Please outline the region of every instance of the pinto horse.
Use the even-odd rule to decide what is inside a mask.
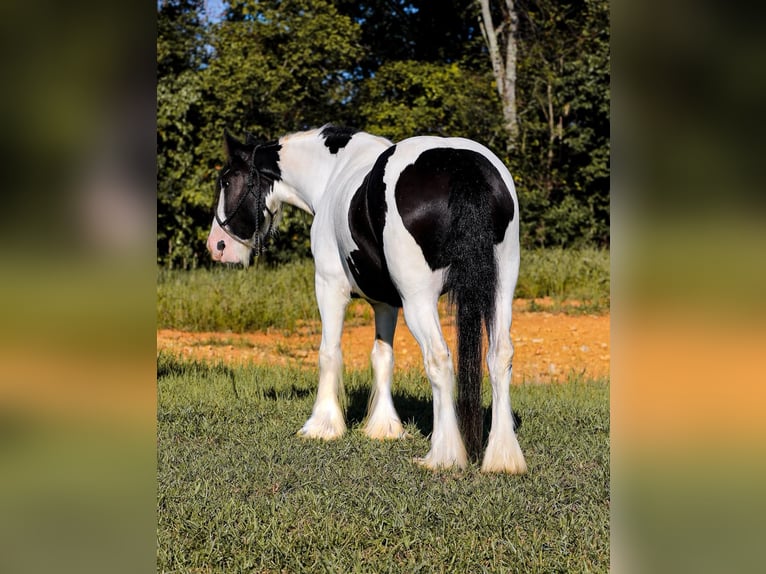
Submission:
[[[518,203],[511,174],[497,157],[484,146],[463,138],[414,137],[395,143],[363,132],[327,125],[322,128],[284,136],[278,140],[258,145],[250,136],[244,144],[225,132],[228,161],[219,174],[217,208],[206,246],[215,261],[248,264],[253,253],[260,254],[264,242],[279,221],[284,203],[312,213],[311,246],[315,264],[315,288],[322,324],[317,395],[311,416],[299,432],[300,436],[330,440],[340,436],[347,430],[339,398],[342,388],[341,336],[345,310],[351,296],[364,298],[373,306],[376,332],[371,355],[374,382],[363,432],[373,439],[391,439],[405,436],[392,399],[393,343],[399,307],[422,352],[425,370],[432,387],[434,416],[430,452],[417,462],[431,469],[462,467],[482,454],[483,414],[481,403],[482,359],[482,324],[487,330],[489,347],[486,357],[492,388],[492,422],[481,470],[488,472],[525,473],[526,463],[516,437],[510,398],[513,347],[511,342],[512,300],[520,266]],[[442,334],[437,307],[439,296],[448,292],[456,310],[457,338],[457,410],[454,402],[455,376],[450,351]]]

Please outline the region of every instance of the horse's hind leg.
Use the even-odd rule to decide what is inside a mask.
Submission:
[[[368,407],[368,415],[365,426],[363,431],[372,439],[390,439],[403,437],[404,433],[401,421],[394,408],[391,392],[394,360],[393,355],[393,339],[397,321],[398,309],[385,304],[375,304],[375,340],[371,356],[374,380]]]
[[[319,354],[319,382],[316,400],[310,417],[298,434],[308,438],[318,438],[328,440],[340,437],[345,432],[346,427],[339,399],[343,391],[342,384],[342,364],[341,341],[343,321],[348,300],[342,289],[328,283],[317,274],[316,283],[316,293],[322,324],[322,336]]]
[[[510,336],[510,330],[512,318],[512,296],[516,279],[516,273],[513,267],[499,270],[499,286],[496,300],[493,327],[489,339],[487,362],[492,388],[492,420],[489,438],[482,465],[482,472],[504,472],[512,474],[522,474],[528,469],[514,430],[510,397],[510,386],[512,370],[513,347]]]
[[[430,469],[447,468],[456,466],[462,468],[467,465],[467,453],[458,426],[454,400],[455,377],[450,352],[442,334],[437,308],[437,295],[416,300],[404,301],[404,312],[408,327],[419,344],[423,353],[425,370],[432,386],[433,398],[434,420],[430,451],[425,457],[415,461]]]

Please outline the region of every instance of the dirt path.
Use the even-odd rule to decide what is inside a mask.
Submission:
[[[515,348],[513,382],[532,381],[547,382],[564,381],[573,373],[595,378],[608,376],[610,364],[609,315],[570,315],[546,312],[527,312],[528,305],[526,301],[519,300],[514,303],[514,320],[512,335]],[[195,333],[160,329],[157,334],[157,350],[165,350],[185,357],[212,361],[265,363],[315,368],[320,338],[319,325],[306,325],[290,335],[276,330],[243,334],[225,333]],[[363,369],[368,367],[370,351],[374,336],[374,327],[371,322],[354,321],[345,327],[342,344],[346,369]],[[394,343],[396,365],[398,369],[423,366],[420,351],[401,316]],[[443,323],[445,335],[451,349],[454,349],[455,335],[453,320],[445,319]]]

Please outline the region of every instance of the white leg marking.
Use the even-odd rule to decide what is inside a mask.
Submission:
[[[450,353],[442,334],[436,304],[438,292],[433,297],[404,303],[404,310],[408,326],[421,348],[423,354],[426,373],[431,383],[433,394],[434,422],[430,452],[424,457],[415,461],[430,469],[448,468],[455,467],[464,468],[467,463],[467,453],[458,427],[454,399],[455,378]]]
[[[504,286],[501,275],[501,282],[495,306],[495,318],[487,355],[487,362],[493,392],[492,409],[492,422],[489,438],[482,465],[482,472],[502,472],[512,474],[522,474],[526,472],[527,466],[516,436],[514,430],[510,397],[510,386],[512,370],[513,347],[510,336],[511,318],[512,288],[508,289],[506,280]]]
[[[400,419],[395,410],[391,393],[394,361],[392,345],[397,319],[398,309],[384,304],[379,304],[374,307],[375,313],[376,337],[371,355],[374,378],[364,431],[370,438],[382,440],[400,438],[404,437],[404,430]]]
[[[492,410],[492,423],[489,438],[482,465],[482,472],[503,472],[513,474],[522,474],[526,472],[527,468],[525,460],[514,431],[509,389],[511,374],[511,363],[513,352],[509,336],[505,341],[495,343],[489,351],[487,361],[490,372],[493,393]]]
[[[347,430],[339,400],[343,393],[342,378],[342,356],[340,344],[345,310],[348,300],[342,289],[329,287],[318,275],[316,281],[316,290],[322,324],[322,337],[319,354],[319,382],[316,400],[310,417],[298,434],[305,437],[329,440],[339,437]]]

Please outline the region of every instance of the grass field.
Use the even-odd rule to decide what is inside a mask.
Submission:
[[[609,566],[609,382],[575,380],[559,385],[524,385],[512,388],[513,407],[523,421],[518,435],[529,466],[529,474],[519,477],[480,474],[476,465],[459,472],[430,473],[410,461],[427,453],[432,411],[430,387],[418,371],[396,374],[393,398],[411,438],[383,443],[370,441],[358,430],[365,411],[370,373],[356,372],[346,374],[349,431],[342,439],[328,443],[302,440],[294,435],[311,412],[317,373],[260,366],[231,367],[189,362],[162,353],[158,358],[158,572],[606,572]],[[485,383],[485,405],[489,404],[489,391]]]
[[[290,330],[303,321],[315,321],[319,319],[314,293],[313,260],[283,265],[275,268],[260,267],[245,269],[218,267],[191,271],[159,270],[157,327],[196,331],[221,331],[244,332],[268,327]],[[549,306],[530,305],[531,310],[561,310],[572,313],[608,311],[610,300],[609,251],[592,249],[573,250],[546,249],[524,252],[515,296],[527,299],[549,297],[553,301]],[[354,301],[349,310],[350,314],[361,312],[358,308],[369,308],[364,302]],[[575,306],[566,305],[571,299],[579,303]]]

